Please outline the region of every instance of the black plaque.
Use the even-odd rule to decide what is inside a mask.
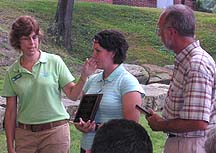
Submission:
[[[89,120],[93,121],[94,119],[98,108],[103,95],[104,94],[85,94],[84,96],[83,94],[81,101],[80,99],[80,104],[77,111],[76,115],[74,119],[74,122],[79,122],[81,117],[83,121],[87,122]]]

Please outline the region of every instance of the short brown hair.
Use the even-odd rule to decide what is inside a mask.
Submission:
[[[125,38],[121,32],[114,30],[103,30],[95,35],[93,39],[95,43],[96,42],[99,43],[101,47],[102,47],[108,51],[110,52],[114,52],[115,54],[114,58],[113,60],[114,64],[119,64],[123,63],[126,59],[127,53],[127,49],[128,51],[129,46]]]
[[[9,37],[9,40],[12,47],[14,47],[14,49],[20,50],[20,38],[23,36],[29,36],[32,32],[36,32],[34,33],[39,36],[39,43],[43,35],[42,31],[41,31],[38,23],[33,17],[25,15],[26,16],[22,16],[18,17],[12,25]]]

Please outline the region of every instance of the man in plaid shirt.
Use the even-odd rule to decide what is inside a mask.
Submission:
[[[195,35],[195,18],[193,10],[186,6],[181,4],[173,5],[162,12],[158,22],[158,35],[167,48],[175,52],[175,59],[173,75],[165,102],[162,117],[150,110],[152,115],[147,118],[149,124],[152,129],[156,131],[162,131],[168,134],[164,149],[164,153],[205,153],[204,145],[208,131],[216,126],[216,102],[215,98],[216,92],[216,69],[215,62],[211,56],[206,51],[201,48],[199,41],[195,40],[194,33]]]

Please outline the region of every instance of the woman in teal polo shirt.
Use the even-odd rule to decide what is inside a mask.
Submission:
[[[96,68],[96,62],[92,59],[86,61],[83,67],[83,71],[77,84],[73,83],[74,78],[60,56],[47,53],[39,50],[39,43],[41,42],[42,34],[39,26],[36,20],[30,16],[20,16],[12,25],[10,36],[10,42],[12,46],[22,54],[18,59],[8,70],[5,77],[2,96],[6,97],[7,104],[5,116],[5,123],[7,142],[7,148],[9,153],[34,153],[38,152],[43,153],[52,153],[69,152],[70,142],[70,133],[68,121],[69,115],[66,111],[61,100],[61,89],[70,99],[75,100],[79,97],[86,79]],[[17,103],[18,105],[18,114],[17,111]]]
[[[141,105],[142,99],[144,92],[137,79],[124,68],[122,63],[125,61],[128,48],[128,45],[124,37],[120,32],[113,30],[105,30],[96,34],[93,39],[93,57],[97,64],[97,68],[104,70],[97,74],[90,76],[89,80],[86,83],[83,90],[83,94],[89,94],[102,93],[103,95],[99,108],[96,114],[95,121],[91,122],[92,121],[84,122],[81,118],[79,123],[75,123],[75,127],[83,133],[81,141],[81,153],[90,152],[94,136],[97,128],[101,126],[103,123],[108,121],[112,119],[119,119],[124,118],[130,120],[139,121],[140,112],[135,109],[135,104]]]

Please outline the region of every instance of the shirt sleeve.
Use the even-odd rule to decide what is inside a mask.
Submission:
[[[121,94],[122,96],[127,93],[130,92],[136,91],[140,93],[142,97],[142,99],[145,95],[144,91],[139,82],[133,75],[129,74],[125,74],[124,73],[123,78],[121,82]]]
[[[1,95],[1,96],[5,97],[16,96],[16,94],[13,88],[12,84],[11,80],[12,81],[10,76],[9,73],[10,72],[7,72],[4,79],[3,88]]]
[[[181,118],[198,120],[202,120],[209,121],[210,115],[211,104],[212,98],[212,88],[214,84],[214,80],[212,75],[207,73],[203,73],[202,71],[192,70],[190,70],[186,78],[187,78],[185,84],[184,100],[184,104],[181,112],[180,113]]]
[[[59,76],[59,83],[61,88],[62,88],[67,84],[70,82],[74,81],[75,79],[72,75],[70,71],[64,62],[61,57],[58,56],[58,60],[57,58],[58,62]]]

